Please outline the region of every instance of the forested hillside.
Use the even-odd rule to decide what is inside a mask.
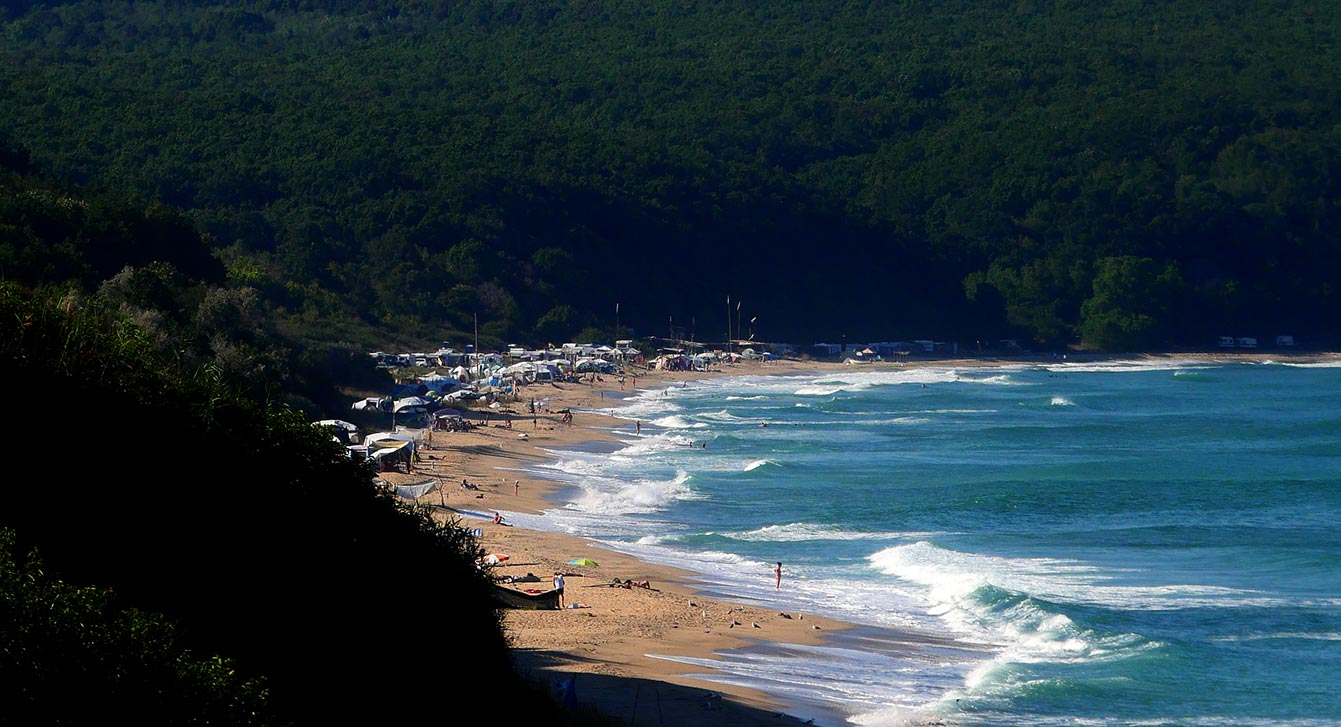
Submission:
[[[13,443],[0,496],[0,725],[231,725],[430,724],[442,721],[442,699],[508,705],[549,722],[592,724],[579,714],[560,713],[545,688],[514,673],[487,576],[476,565],[480,547],[462,528],[438,526],[425,509],[412,509],[372,482],[373,474],[300,414],[238,396],[209,368],[184,367],[161,355],[152,335],[107,308],[23,293],[10,283],[0,283],[0,377],[10,385],[0,436]]]
[[[231,286],[249,286],[292,327],[314,341],[470,340],[476,321],[483,341],[559,342],[593,326],[610,336],[616,323],[658,336],[674,325],[704,341],[726,335],[726,295],[762,340],[1019,337],[1116,349],[1205,344],[1218,335],[1295,335],[1303,341],[1337,333],[1341,203],[1341,5],[1303,0],[914,2],[418,2],[4,2],[0,8],[0,135],[44,172],[177,207],[203,235]]]

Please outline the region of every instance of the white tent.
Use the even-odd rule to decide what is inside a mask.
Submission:
[[[315,422],[315,426],[323,426],[340,428],[350,433],[355,433],[358,429],[357,425],[346,421],[334,419],[328,419]]]
[[[437,374],[432,374],[420,378],[419,382],[427,386],[430,391],[436,392],[451,391],[460,386],[460,381],[453,376],[444,376]]]
[[[588,371],[609,365],[609,362],[602,358],[596,358],[585,357],[576,359],[575,366],[575,371],[582,372]]]
[[[394,414],[409,414],[426,412],[433,403],[421,397],[406,397],[395,402],[393,410]]]
[[[341,435],[333,435],[332,439],[338,443],[345,444],[357,443],[357,439],[358,426],[347,421],[332,419],[327,419],[314,422],[314,426],[337,430]]]

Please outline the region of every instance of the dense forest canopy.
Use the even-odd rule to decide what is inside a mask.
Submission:
[[[1207,343],[1219,335],[1323,337],[1337,333],[1341,150],[1341,5],[1304,0],[985,2],[504,2],[275,2],[4,2],[0,12],[0,132],[45,172],[175,206],[200,230],[231,285],[250,287],[307,338],[358,342],[470,340],[546,344],[594,331],[613,337],[615,322],[655,336],[677,327],[703,341],[725,337],[728,295],[763,340],[1025,337],[1039,342],[1125,349]],[[12,246],[0,250],[0,265],[12,268]]]
[[[184,365],[166,356],[146,329],[101,303],[34,295],[6,282],[0,284],[0,377],[14,384],[0,428],[5,440],[27,442],[6,461],[6,486],[0,489],[0,725],[228,725],[431,724],[443,719],[439,700],[406,697],[405,682],[447,697],[506,704],[557,725],[595,723],[560,713],[546,689],[514,671],[488,573],[475,564],[484,551],[456,520],[440,526],[426,506],[411,506],[373,483],[373,470],[296,412],[239,395],[210,368]]]

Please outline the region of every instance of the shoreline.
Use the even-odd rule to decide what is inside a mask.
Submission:
[[[548,412],[512,414],[512,429],[502,428],[498,414],[488,414],[491,421],[472,433],[435,433],[416,474],[390,473],[383,478],[398,483],[436,477],[443,488],[418,501],[434,507],[439,522],[456,515],[464,526],[480,528],[484,550],[510,556],[493,569],[498,576],[538,576],[535,588],[548,589],[553,571],[567,572],[567,600],[585,607],[560,611],[503,610],[503,623],[519,672],[553,683],[572,675],[578,704],[633,724],[659,724],[665,721],[705,724],[759,725],[843,717],[832,713],[787,714],[799,710],[768,693],[694,677],[710,669],[652,655],[711,660],[719,652],[752,646],[822,643],[846,630],[870,628],[800,613],[793,619],[766,608],[705,596],[694,584],[694,572],[638,560],[578,535],[492,523],[492,512],[539,516],[563,506],[560,483],[517,470],[554,460],[551,450],[620,442],[607,415],[582,410],[614,408],[636,390],[630,384],[622,393],[616,376],[595,384],[571,384],[531,387],[550,395]],[[1137,356],[1070,355],[1065,360],[1039,355],[986,359],[932,359],[852,365],[828,362],[732,365],[713,372],[638,372],[639,391],[710,378],[920,368],[988,367],[1025,365],[1266,362],[1276,360],[1306,363],[1338,360],[1334,353],[1291,354],[1196,352]],[[610,587],[611,579],[649,580],[651,589]],[[601,564],[593,567],[567,565],[570,558],[589,557]],[[573,409],[573,424],[562,424],[558,410]],[[477,492],[460,489],[461,477],[480,487]],[[484,423],[485,413],[472,410],[470,419]],[[719,704],[708,699],[713,694],[723,695]]]
[[[552,684],[573,675],[578,708],[589,708],[632,724],[686,723],[740,727],[804,723],[780,699],[757,690],[699,679],[684,673],[711,671],[657,656],[711,659],[716,653],[762,643],[819,644],[826,635],[852,625],[804,613],[790,620],[769,609],[706,596],[692,584],[696,574],[673,566],[644,562],[577,535],[509,524],[512,515],[538,516],[561,507],[565,484],[521,471],[556,459],[549,450],[602,446],[623,447],[607,415],[590,411],[618,407],[627,395],[717,377],[801,374],[849,368],[839,364],[789,362],[730,366],[707,372],[640,371],[621,388],[615,375],[595,384],[532,385],[526,392],[549,402],[534,418],[523,403],[510,414],[469,410],[468,419],[483,426],[471,432],[434,432],[414,473],[382,473],[380,478],[395,485],[437,479],[441,488],[416,501],[432,508],[439,523],[456,516],[462,526],[481,530],[479,541],[485,552],[508,555],[508,559],[491,568],[495,575],[520,578],[533,573],[540,582],[519,585],[548,590],[554,571],[565,572],[567,604],[581,604],[583,608],[543,611],[503,609],[503,625],[519,672]],[[650,588],[610,587],[614,578],[649,581]],[[569,560],[587,556],[601,565],[594,567],[568,565]],[[563,408],[573,411],[572,425],[561,422]],[[503,513],[505,525],[494,525],[493,512]],[[463,490],[462,477],[479,490]],[[501,423],[511,418],[511,430]]]

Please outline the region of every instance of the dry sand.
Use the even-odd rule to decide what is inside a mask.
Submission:
[[[548,590],[555,572],[566,573],[566,604],[581,607],[547,611],[505,610],[504,625],[519,671],[552,684],[572,675],[578,703],[635,725],[687,724],[744,727],[800,723],[766,693],[699,680],[685,674],[705,670],[648,655],[665,655],[710,658],[714,653],[755,642],[814,643],[849,625],[806,614],[780,612],[706,598],[694,591],[690,573],[662,565],[645,563],[580,537],[493,523],[485,514],[515,512],[540,513],[557,506],[547,498],[558,485],[513,470],[549,459],[544,451],[612,437],[608,430],[620,421],[597,413],[576,410],[618,405],[622,386],[614,375],[596,383],[536,385],[525,391],[526,398],[548,399],[548,407],[533,418],[525,404],[513,405],[514,414],[471,412],[470,419],[485,425],[471,432],[434,432],[414,473],[384,473],[381,478],[394,484],[437,478],[442,486],[418,502],[434,506],[440,520],[458,519],[463,526],[482,529],[480,541],[486,552],[506,554],[509,558],[491,569],[497,577],[536,575],[542,581],[514,586]],[[637,389],[658,388],[715,376],[851,369],[843,364],[808,362],[728,365],[709,373],[638,372]],[[914,362],[861,365],[865,367],[974,366],[1054,362],[1050,356],[1005,359],[921,360]],[[1207,353],[1116,358],[1123,360],[1191,359],[1223,362],[1287,358],[1280,355]],[[649,580],[650,588],[611,587],[614,579]],[[585,556],[597,562],[597,567],[572,566],[567,562]],[[1068,363],[1112,359],[1071,354]],[[575,409],[572,424],[562,423],[560,409]],[[1290,359],[1336,359],[1334,354],[1313,354]],[[719,708],[709,709],[711,693],[722,695]],[[459,486],[463,478],[480,489],[466,491]],[[622,393],[634,391],[633,377],[628,377]],[[502,426],[511,417],[512,429]]]

